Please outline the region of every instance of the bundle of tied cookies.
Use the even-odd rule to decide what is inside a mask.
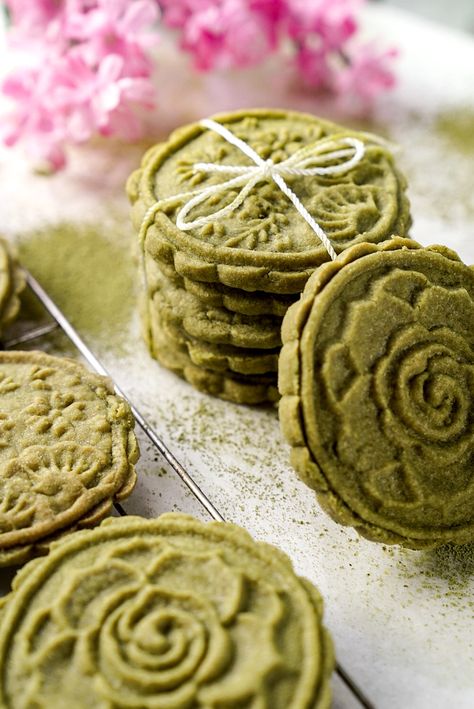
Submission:
[[[203,391],[240,403],[257,403],[276,400],[278,357],[281,344],[281,324],[288,307],[297,300],[312,272],[333,255],[359,242],[379,243],[395,234],[406,234],[410,224],[409,204],[405,195],[405,181],[395,167],[390,150],[372,136],[355,133],[309,115],[287,111],[254,110],[224,115],[176,130],[167,141],[150,149],[128,182],[133,222],[139,234],[142,268],[145,282],[144,315],[146,335],[152,355]]]

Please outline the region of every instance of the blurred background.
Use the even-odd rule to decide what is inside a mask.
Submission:
[[[474,32],[474,4],[473,0],[373,0],[376,2],[393,5],[411,11],[416,12],[427,18],[470,32]]]

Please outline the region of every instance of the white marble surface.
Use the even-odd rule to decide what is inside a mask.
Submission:
[[[474,585],[474,549],[466,549],[463,560],[386,548],[358,538],[357,533],[334,524],[316,507],[313,495],[297,478],[288,465],[288,449],[281,436],[275,412],[239,407],[200,394],[149,359],[140,337],[138,320],[133,319],[123,333],[123,342],[133,345],[119,354],[93,339],[88,342],[114,377],[154,426],[225,517],[244,526],[256,537],[277,544],[290,555],[298,571],[316,583],[326,599],[326,620],[335,640],[339,661],[360,685],[376,707],[383,709],[471,709],[474,705],[473,597]],[[469,37],[417,19],[401,11],[372,7],[367,14],[367,34],[377,33],[401,48],[398,90],[380,101],[372,119],[373,125],[400,145],[399,162],[409,179],[414,218],[412,236],[425,244],[440,242],[455,248],[467,261],[474,262],[474,153],[461,150],[442,126],[463,115],[474,116],[474,41]],[[63,220],[103,219],[113,211],[115,218],[127,219],[128,208],[123,193],[123,180],[138,160],[139,148],[97,146],[73,152],[67,173],[46,179],[34,175],[18,151],[0,153],[0,230],[14,239],[23,231]],[[199,116],[244,105],[285,105],[341,118],[340,109],[280,81],[277,85],[266,71],[233,77],[232,87],[220,78],[197,80],[186,71],[182,62],[168,56],[162,67],[162,107],[158,136],[171,126]],[[126,506],[127,511],[150,516],[171,509],[187,510],[204,518],[205,514],[182,484],[154,455],[142,438],[143,455],[139,465],[140,483]],[[357,706],[351,696],[337,683],[335,705],[342,709]],[[356,122],[354,111],[345,122]]]

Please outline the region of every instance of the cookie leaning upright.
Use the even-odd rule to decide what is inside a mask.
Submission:
[[[25,286],[25,278],[9,246],[4,240],[0,238],[0,335],[3,329],[13,321],[17,315],[20,308],[20,300],[19,296]]]
[[[395,238],[381,245],[360,244],[340,255],[337,260],[320,268],[309,280],[301,299],[285,315],[282,333],[284,343],[279,361],[280,417],[283,431],[292,447],[291,461],[303,480],[314,489],[323,508],[337,521],[352,526],[369,539],[416,548],[474,541],[474,269],[465,265],[451,250],[441,246],[425,248],[408,239]]]
[[[274,547],[254,541],[242,528],[214,521],[206,524],[182,514],[168,513],[154,520],[132,517],[106,520],[99,528],[78,532],[53,545],[49,556],[29,563],[13,580],[14,591],[4,599],[0,617],[0,709],[17,709],[32,705],[57,709],[70,706],[76,709],[135,707],[143,709],[205,707],[258,707],[262,709],[329,709],[331,700],[330,677],[334,667],[333,645],[322,623],[323,601],[314,586],[296,575],[288,557]]]
[[[134,422],[128,403],[114,394],[110,381],[87,370],[80,364],[68,359],[62,359],[39,352],[12,352],[0,352],[0,566],[21,563],[32,556],[46,551],[51,540],[75,528],[94,525],[108,513],[114,500],[124,499],[132,491],[135,481],[134,464],[138,457],[138,446],[133,432]]]
[[[192,337],[204,351],[216,343],[254,350],[255,355],[245,354],[245,371],[260,369],[267,348],[280,348],[280,329],[283,315],[302,290],[310,274],[330,256],[318,233],[322,230],[338,253],[356,242],[381,242],[396,233],[406,234],[410,224],[409,204],[405,195],[405,181],[396,168],[390,151],[373,136],[354,132],[304,113],[258,109],[218,116],[174,131],[167,142],[153,147],[144,157],[141,168],[131,175],[127,187],[132,206],[132,218],[139,235],[145,290],[143,311],[147,339],[152,355],[163,363],[163,329],[156,324],[158,319],[181,329],[184,341]],[[202,368],[202,387],[206,392],[206,374],[220,358],[207,358],[208,367],[202,367],[194,357],[193,364]],[[231,367],[224,375],[231,381],[234,375]]]

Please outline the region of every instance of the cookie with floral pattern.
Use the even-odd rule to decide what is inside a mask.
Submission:
[[[108,513],[114,500],[122,499],[132,492],[135,481],[134,464],[138,457],[138,446],[133,432],[134,422],[128,403],[115,395],[110,381],[89,371],[73,360],[56,358],[40,352],[0,352],[0,565],[23,562],[30,556],[44,552],[50,539],[66,531],[95,524]]]
[[[238,709],[329,709],[331,699],[330,676],[335,665],[331,641],[322,623],[322,600],[314,586],[294,573],[290,560],[275,547],[256,542],[239,526],[217,522],[203,523],[183,514],[168,513],[154,520],[132,517],[106,520],[97,529],[78,532],[52,545],[50,554],[27,565],[14,579],[14,591],[2,601],[0,616],[0,709],[60,709],[69,706],[79,709],[124,709],[129,706],[144,709],[172,709],[223,707]]]
[[[284,319],[282,334],[284,344],[279,361],[280,415],[282,429],[292,447],[291,461],[303,480],[315,490],[320,503],[335,520],[352,526],[369,539],[416,548],[474,541],[474,269],[464,264],[455,253],[440,245],[424,248],[411,240],[396,238],[381,245],[359,244],[340,255],[337,260],[320,268],[310,279],[300,301],[291,307]]]

